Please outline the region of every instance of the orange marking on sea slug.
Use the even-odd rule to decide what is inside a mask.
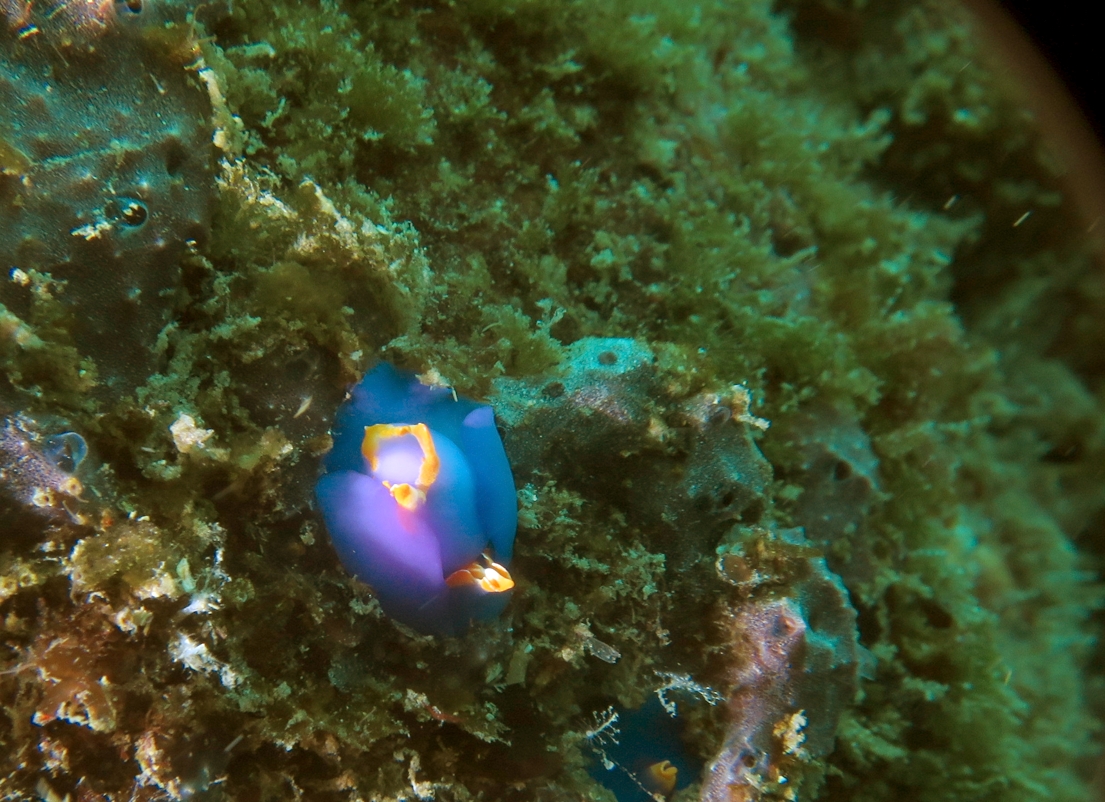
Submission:
[[[433,484],[440,470],[440,461],[430,431],[424,423],[409,425],[380,424],[365,427],[365,435],[361,451],[368,460],[373,470],[378,469],[378,450],[384,440],[409,435],[414,436],[423,452],[423,460],[416,483],[419,487],[427,488]]]
[[[456,571],[446,578],[446,584],[450,587],[457,587],[476,583],[484,592],[495,593],[504,592],[513,588],[515,584],[508,570],[503,566],[490,560],[486,555],[481,555],[482,560],[477,560],[465,567]]]
[[[417,478],[413,486],[406,483],[394,484],[384,483],[398,503],[408,510],[417,509],[425,500],[425,493],[435,482],[440,471],[440,460],[429,428],[423,423],[409,425],[378,424],[366,427],[361,451],[374,473],[379,467],[379,451],[383,443],[387,440],[409,435],[414,437],[420,446],[423,455]]]
[[[389,491],[394,499],[403,507],[408,510],[413,511],[417,509],[421,504],[425,502],[425,493],[421,490],[407,483],[401,483],[393,485],[385,480],[383,484]]]

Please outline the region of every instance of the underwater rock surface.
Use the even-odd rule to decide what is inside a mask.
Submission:
[[[788,434],[801,457],[792,479],[803,490],[793,506],[793,522],[801,526],[809,539],[824,549],[831,567],[854,585],[872,581],[878,569],[878,560],[871,552],[871,542],[866,538],[863,527],[879,497],[878,459],[872,449],[870,439],[858,423],[837,411],[814,406],[803,415],[795,416]]]
[[[449,3],[259,0],[207,3],[0,0],[4,104],[0,104],[0,254],[31,262],[0,290],[0,501],[9,526],[0,538],[0,797],[15,800],[479,800],[642,799],[641,776],[678,802],[727,795],[841,802],[1087,802],[1105,705],[1100,600],[1105,527],[1105,280],[1053,158],[988,57],[977,24],[951,0],[842,7],[828,0],[602,3],[549,0]],[[371,587],[348,576],[312,496],[344,396],[381,360],[496,411],[517,482],[518,526],[510,604],[460,637],[429,637],[398,628]],[[117,145],[71,150],[77,111],[60,91],[68,64],[81,66]],[[96,333],[132,285],[157,344],[129,374],[131,341]],[[219,155],[209,206],[174,193],[205,181],[196,161],[170,181],[166,148],[174,136],[195,156]],[[147,224],[123,238],[121,199],[148,173]],[[153,231],[155,203],[166,192],[195,249]],[[33,150],[51,112],[58,159]],[[660,704],[665,726],[648,739],[637,724]],[[80,195],[70,183],[82,168],[107,181]],[[103,240],[69,233],[102,224]],[[206,241],[187,229],[211,216]]]
[[[734,521],[757,520],[764,510],[763,496],[772,471],[751,436],[757,420],[748,415],[742,388],[733,388],[734,396],[726,400],[710,393],[685,400],[670,398],[662,384],[654,355],[644,343],[627,339],[584,338],[569,346],[556,372],[530,379],[499,379],[494,382],[496,408],[505,428],[508,453],[518,475],[530,481],[539,473],[561,478],[587,493],[618,496],[631,520],[649,531],[673,560],[686,562],[700,556],[703,543],[715,543]],[[753,425],[738,419],[743,414]]]
[[[7,0],[0,7],[0,191],[1,301],[9,312],[44,328],[61,327],[81,355],[94,359],[110,392],[127,391],[144,381],[154,365],[156,335],[167,322],[180,276],[179,261],[188,248],[203,244],[209,231],[214,159],[210,100],[196,73],[193,35],[184,20],[185,8],[165,0],[126,2],[32,2]],[[49,307],[56,299],[63,313]]]
[[[48,437],[39,431],[34,422],[18,415],[5,418],[0,425],[0,526],[10,533],[33,532],[39,527],[80,522],[77,508],[83,488],[74,473],[84,455],[73,456],[74,449],[88,450],[80,436],[70,432]],[[79,442],[79,446],[66,447],[66,442],[74,438]],[[19,521],[25,517],[38,517],[38,527],[34,521]]]
[[[705,775],[701,797],[704,802],[723,802],[732,798],[754,800],[772,797],[772,789],[789,784],[796,767],[832,751],[841,717],[851,709],[859,689],[862,663],[874,660],[860,648],[856,611],[840,578],[828,570],[824,557],[803,555],[811,551],[802,530],[772,532],[759,528],[742,528],[718,548],[717,573],[746,594],[740,603],[732,604],[724,624],[729,633],[732,654],[728,669],[730,724],[722,747]],[[786,588],[786,595],[778,595],[778,588]]]

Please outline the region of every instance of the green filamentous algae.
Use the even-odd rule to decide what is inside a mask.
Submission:
[[[0,140],[0,514],[0,798],[14,800],[600,801],[1071,802],[1092,800],[1104,699],[1100,571],[1105,547],[1105,278],[1054,153],[984,47],[980,26],[953,2],[490,0],[421,3],[345,0],[0,0]],[[312,494],[346,390],[382,360],[493,408],[518,489],[519,523],[504,610],[457,637],[425,636],[396,622],[338,560]]]

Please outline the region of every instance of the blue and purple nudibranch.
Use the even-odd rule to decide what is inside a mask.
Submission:
[[[462,635],[472,621],[494,618],[505,608],[513,581],[505,566],[510,562],[517,523],[517,502],[513,475],[490,407],[456,395],[450,389],[422,384],[415,375],[381,362],[351,390],[350,398],[338,409],[333,430],[333,447],[323,460],[323,472],[315,491],[332,542],[344,567],[373,588],[385,613],[424,634]]]

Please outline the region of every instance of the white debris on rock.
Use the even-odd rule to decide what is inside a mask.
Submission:
[[[169,428],[178,452],[185,454],[197,449],[204,449],[206,442],[215,432],[211,429],[205,429],[198,427],[194,418],[186,413],[182,413]]]
[[[225,687],[232,688],[238,684],[240,677],[226,664],[216,658],[205,643],[193,639],[188,635],[182,632],[177,634],[177,639],[169,644],[169,652],[172,659],[197,672],[217,674]]]

